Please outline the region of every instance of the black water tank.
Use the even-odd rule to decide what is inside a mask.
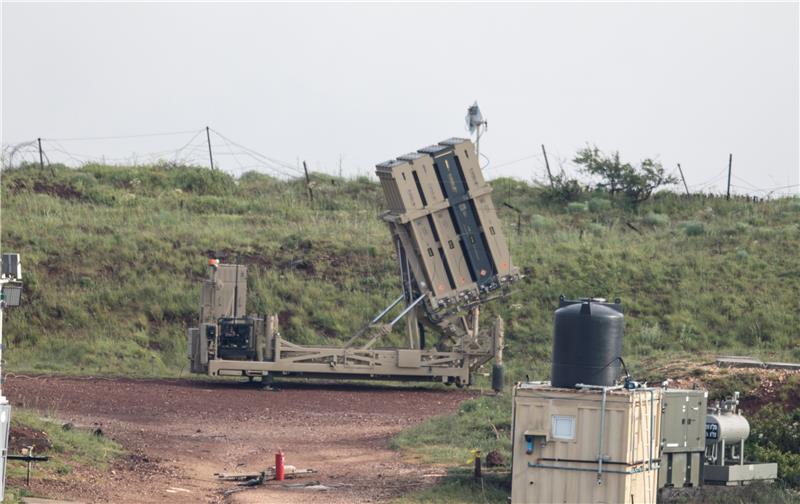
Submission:
[[[583,299],[575,301],[567,300],[562,296],[560,300],[560,308],[555,311],[553,351],[551,377],[551,385],[555,387],[571,388],[578,384],[612,386],[620,373],[624,323],[621,305],[617,299],[615,303],[606,303],[601,300]]]

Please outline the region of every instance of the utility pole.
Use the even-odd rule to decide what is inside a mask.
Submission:
[[[548,176],[551,188],[553,187],[553,178],[551,172],[547,155],[544,144],[541,145],[541,146],[546,166]]]
[[[726,200],[730,200],[731,175],[732,167],[732,153],[730,153],[729,156],[729,167],[728,171],[727,188]]]
[[[308,196],[310,201],[313,202],[313,190],[312,190],[310,178],[308,170],[306,161],[303,161],[303,166],[305,174],[307,189]]]
[[[690,193],[681,167],[680,163],[676,163],[683,182],[687,196],[690,196]]]
[[[207,140],[209,156],[211,169],[213,170],[214,168],[213,158],[212,151],[210,136],[210,128],[206,125]]]

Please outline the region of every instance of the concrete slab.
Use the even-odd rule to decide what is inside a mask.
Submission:
[[[711,465],[705,465],[703,477],[706,484],[731,485],[745,484],[748,482],[756,480],[765,480],[769,481],[774,480],[777,476],[777,463],[762,463],[758,464],[735,464],[723,466]]]
[[[26,504],[85,504],[84,502],[76,501],[69,501],[50,499],[45,498],[27,497],[23,497],[22,502]]]

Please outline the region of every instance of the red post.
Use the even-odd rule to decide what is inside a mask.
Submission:
[[[285,457],[282,451],[280,451],[275,454],[275,480],[280,481],[284,481],[285,472],[284,465]]]

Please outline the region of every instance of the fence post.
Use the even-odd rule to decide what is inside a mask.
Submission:
[[[211,169],[213,170],[214,168],[213,158],[210,137],[210,128],[206,125],[207,140],[209,156]]]
[[[730,200],[731,175],[732,167],[732,153],[730,153],[729,156],[729,165],[727,183],[727,187],[726,200]]]
[[[541,145],[545,163],[548,176],[551,188],[553,187],[553,178],[551,172],[547,155],[544,144]]]
[[[687,196],[691,196],[683,173],[682,170],[680,163],[676,163],[683,182]]]
[[[310,201],[313,202],[313,190],[311,186],[311,183],[306,161],[303,161],[303,166],[305,174],[307,191],[308,196]]]

